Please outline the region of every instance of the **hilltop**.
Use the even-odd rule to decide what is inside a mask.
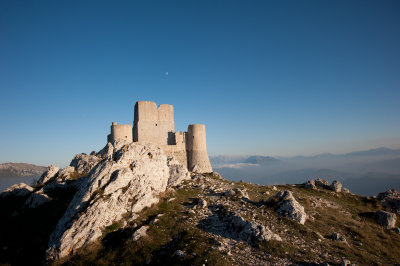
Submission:
[[[16,163],[6,162],[8,163],[4,163],[0,164],[0,178],[20,177],[39,176],[43,174],[43,173],[46,169],[46,167],[42,166],[38,166],[33,164],[21,163]]]
[[[69,166],[63,169],[51,165],[33,187],[21,183],[2,193],[0,199],[0,206],[3,216],[0,227],[1,239],[0,263],[21,264],[39,264],[43,263],[73,265],[145,264],[198,265],[270,265],[338,264],[351,262],[359,265],[372,264],[392,264],[400,262],[400,256],[397,251],[400,247],[400,240],[398,216],[400,212],[400,195],[393,190],[375,197],[365,197],[353,194],[336,182],[330,184],[320,179],[301,184],[265,186],[227,180],[216,173],[197,173],[189,172],[173,158],[165,156],[161,149],[151,144],[143,144],[116,142],[96,153],[75,155]]]

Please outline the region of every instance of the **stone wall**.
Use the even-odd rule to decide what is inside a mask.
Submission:
[[[135,106],[135,110],[133,132],[133,142],[150,142],[159,145],[166,145],[172,141],[168,139],[172,137],[170,133],[174,132],[174,120],[173,107],[172,105],[164,104],[160,105],[157,109],[156,103],[147,101],[138,101]]]
[[[173,156],[182,164],[187,166],[188,170],[195,172],[202,173],[212,172],[212,169],[207,152],[206,141],[205,125],[199,124],[189,125],[188,132],[174,132],[174,113],[172,105],[162,104],[158,107],[155,102],[145,101],[138,101],[135,105],[133,131],[131,125],[118,125],[114,121],[111,127],[111,134],[107,136],[108,142],[112,142],[118,139],[125,139],[131,142],[148,143],[152,143],[160,147],[167,156]]]
[[[115,141],[119,139],[123,139],[128,141],[129,142],[133,142],[132,135],[132,126],[129,124],[123,125],[119,125],[115,122],[113,122],[111,126],[111,133],[109,138],[109,142],[111,142]]]

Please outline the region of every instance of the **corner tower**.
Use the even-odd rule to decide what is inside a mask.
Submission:
[[[193,124],[188,126],[187,141],[187,150],[188,170],[194,172],[203,173],[207,173],[212,172],[212,168],[209,159],[206,147],[206,138],[205,125],[201,124]]]
[[[110,133],[107,137],[108,142],[112,142],[111,143],[119,139],[121,140],[122,139],[128,141],[128,142],[132,142],[132,125],[128,124],[122,125],[118,125],[116,122],[112,122],[111,129],[111,135]]]

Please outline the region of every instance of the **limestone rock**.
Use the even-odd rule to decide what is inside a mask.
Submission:
[[[341,263],[341,266],[356,266],[356,264],[352,264],[350,260],[346,259],[343,259]]]
[[[207,207],[207,201],[203,199],[199,199],[198,202],[198,206],[203,209]]]
[[[279,192],[274,196],[269,199],[268,202],[271,202],[275,200],[279,200],[278,204],[279,208],[277,210],[278,214],[288,217],[293,220],[301,224],[304,224],[306,220],[307,216],[304,210],[304,207],[297,202],[293,195],[291,191],[285,190]]]
[[[50,166],[46,168],[46,170],[39,179],[36,183],[36,185],[43,185],[49,181],[55,178],[57,175],[59,171],[59,167],[55,165],[50,165]]]
[[[102,158],[111,159],[114,152],[114,145],[113,147],[112,143],[108,142],[106,146],[101,150],[97,153],[97,157],[98,156]]]
[[[211,175],[213,176],[213,177],[221,179],[222,177],[219,173],[214,171],[214,173],[213,171]]]
[[[8,188],[1,193],[0,196],[2,198],[10,196],[14,196],[21,197],[29,195],[31,192],[32,194],[33,189],[32,187],[24,183],[18,183]]]
[[[93,168],[88,177],[80,186],[69,205],[65,213],[58,223],[50,238],[47,253],[48,261],[63,257],[100,237],[104,228],[122,219],[127,213],[131,214],[131,219],[135,219],[142,209],[158,202],[158,194],[166,190],[169,176],[169,169],[167,163],[167,158],[161,149],[151,144],[143,144],[132,143],[117,151],[113,156],[115,161],[102,160]]]
[[[176,250],[175,252],[175,256],[180,257],[185,257],[187,255],[186,252],[185,252],[181,250]]]
[[[388,212],[380,210],[381,211],[376,212],[376,218],[378,223],[383,226],[389,229],[395,228],[396,220],[396,215],[393,213]]]
[[[344,236],[339,233],[335,232],[333,232],[331,236],[331,239],[336,241],[345,242],[346,242],[346,240]]]
[[[315,182],[314,180],[311,180],[307,181],[305,184],[304,182],[304,187],[310,189],[317,189],[316,184],[315,186]]]
[[[173,157],[168,157],[167,162],[169,169],[169,173],[168,186],[171,187],[175,186],[179,184],[184,180],[188,180],[191,179],[190,174],[186,167],[181,164]]]
[[[51,198],[44,192],[43,188],[31,194],[24,204],[24,207],[29,208],[35,208],[46,203],[51,201]]]
[[[64,180],[70,180],[71,178],[71,174],[75,172],[75,168],[72,166],[68,166],[59,171],[59,175],[58,175],[57,179]]]
[[[230,214],[219,215],[215,215],[211,216],[204,220],[200,222],[200,226],[207,231],[211,231],[215,234],[221,235],[227,238],[232,238],[238,240],[244,241],[248,243],[253,243],[259,241],[266,241],[275,240],[280,241],[282,240],[280,236],[274,233],[266,227],[260,224],[253,221],[249,221],[244,219],[239,213],[228,213]]]
[[[315,185],[318,187],[325,189],[330,189],[330,187],[328,181],[327,181],[323,179],[319,178],[315,180]]]
[[[339,181],[335,180],[335,182],[334,180],[330,186],[330,189],[336,192],[342,192],[342,185]]]
[[[378,194],[378,199],[382,200],[381,201],[382,206],[383,206],[400,215],[400,193],[393,189],[392,189],[385,192],[381,193]]]
[[[248,242],[255,241],[253,240],[259,241],[263,241],[276,240],[281,241],[281,238],[277,235],[275,234],[264,226],[256,223],[255,222],[251,222],[243,219],[240,215],[236,214],[231,216],[232,223],[232,227],[236,229],[241,229],[239,232],[240,237]]]
[[[143,237],[147,235],[147,232],[149,228],[149,226],[141,226],[139,229],[134,232],[131,239],[132,241],[136,241]]]
[[[350,192],[351,191],[347,188],[342,188],[342,192],[346,194],[349,194]]]
[[[82,154],[77,154],[73,159],[70,164],[70,166],[74,167],[76,172],[81,173],[89,173],[92,168],[100,161],[100,158],[96,156],[92,155],[88,155],[84,153],[80,153]]]
[[[233,190],[239,197],[249,199],[249,195],[248,195],[247,191],[239,189],[240,188],[234,188]]]

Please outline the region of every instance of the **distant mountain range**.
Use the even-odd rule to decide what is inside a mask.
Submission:
[[[41,176],[44,171],[45,171],[46,167],[42,166],[38,166],[33,164],[21,163],[13,163],[9,162],[0,164],[0,191],[1,191],[12,185],[16,183],[24,182],[29,184],[35,179]]]
[[[341,154],[323,153],[315,155],[309,156],[304,156],[302,155],[290,157],[279,157],[275,158],[270,156],[252,155],[222,155],[210,156],[210,160],[213,165],[229,164],[238,163],[248,163],[265,164],[269,164],[275,162],[280,162],[284,160],[299,159],[336,158],[364,157],[381,156],[400,156],[400,149],[393,149],[382,147],[381,148],[371,149],[363,151],[358,151],[347,153]]]
[[[0,178],[7,177],[5,178],[14,177],[18,177],[39,176],[45,171],[46,167],[42,166],[32,165],[34,164],[20,163],[13,163],[7,162],[9,163],[4,163],[0,164]]]
[[[365,195],[374,195],[379,192],[392,188],[400,190],[400,149],[378,148],[364,151],[359,151],[342,154],[336,154],[326,153],[310,156],[280,157],[276,158],[268,156],[251,155],[247,156],[211,156],[210,158],[213,168],[227,178],[235,181],[240,180],[262,184],[278,184],[301,183],[313,179],[321,177],[331,181],[336,179],[341,181],[345,185],[352,191]]]
[[[257,164],[266,165],[268,164],[280,162],[281,161],[277,159],[269,156],[249,156],[245,161],[245,163]]]

